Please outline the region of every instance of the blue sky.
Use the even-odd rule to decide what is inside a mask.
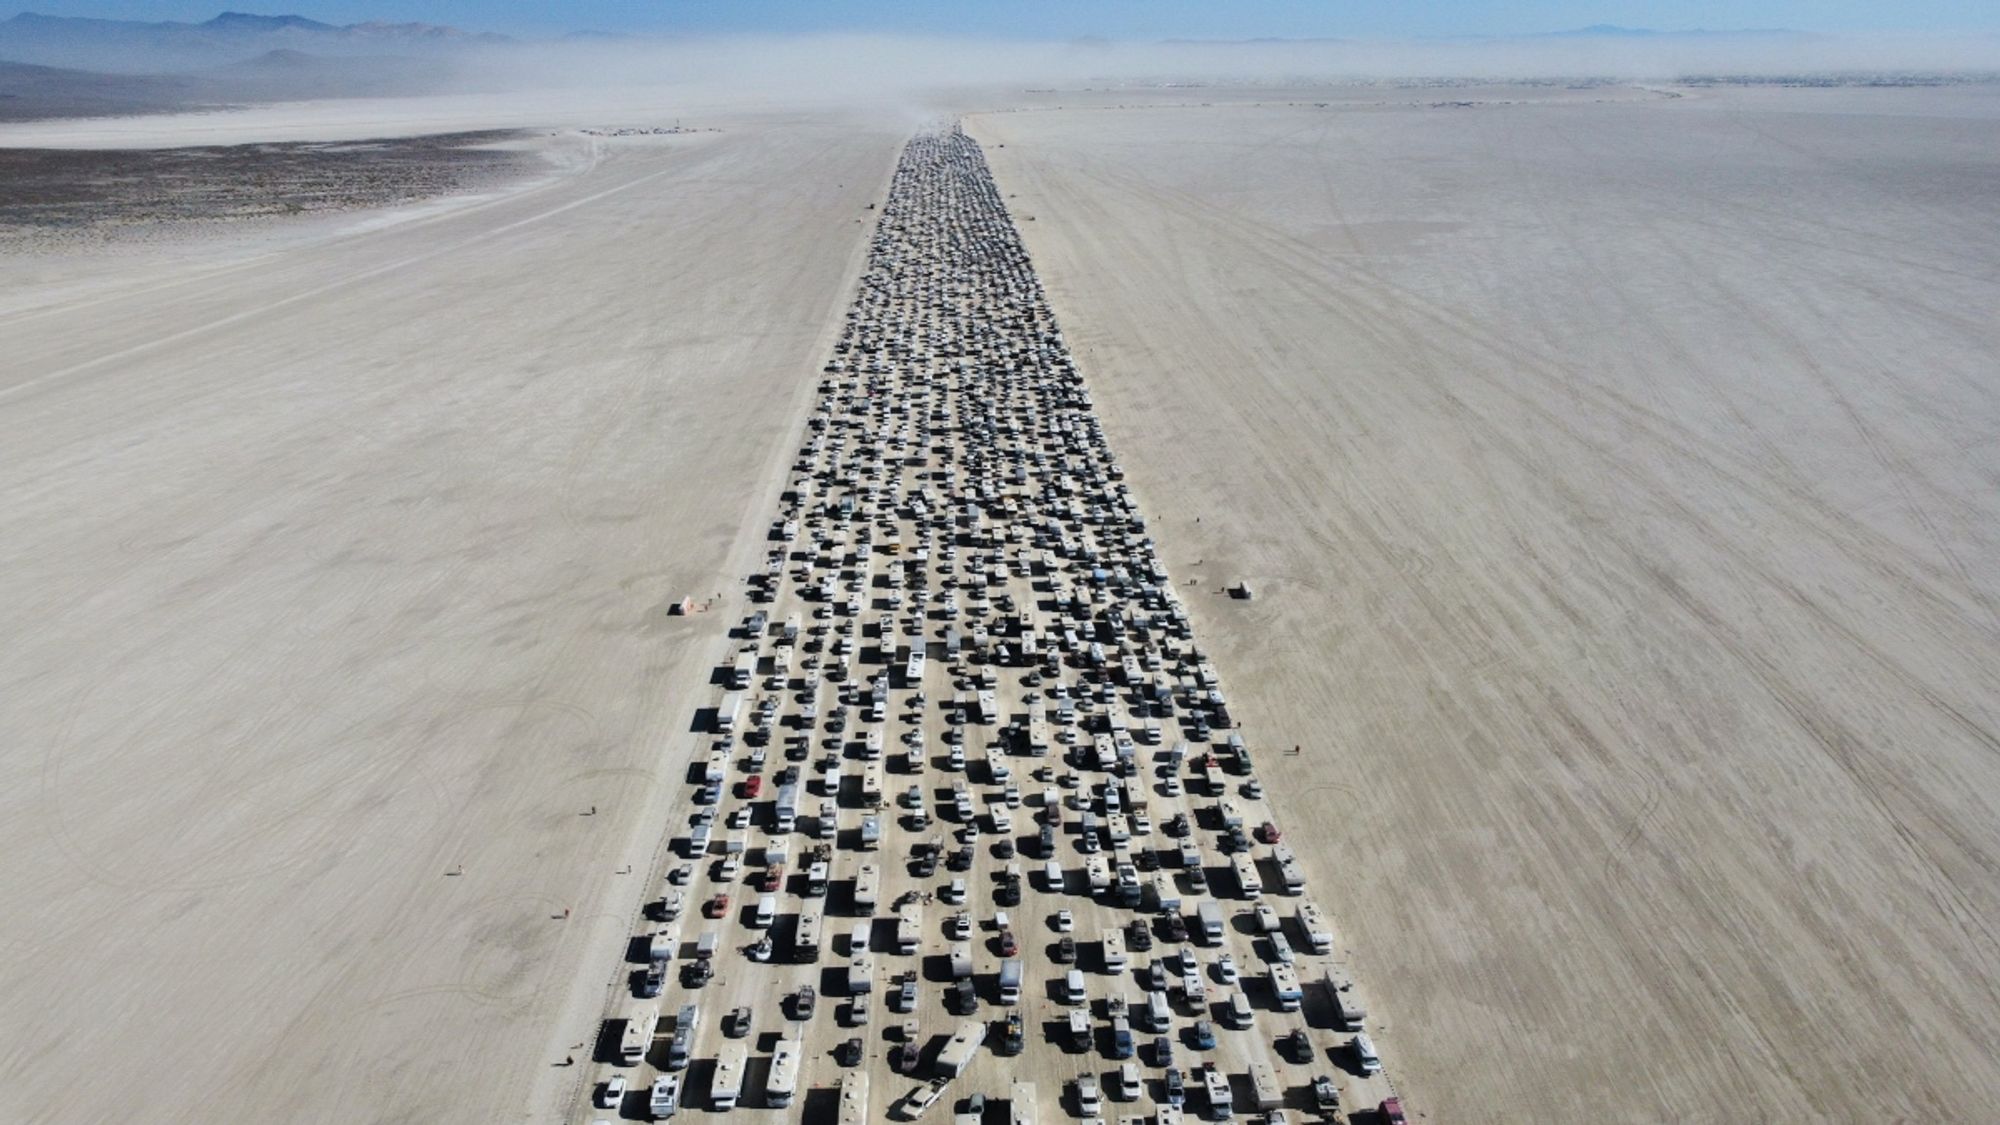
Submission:
[[[1791,28],[1826,32],[1893,30],[1938,31],[2000,28],[2000,0],[1925,0],[1893,4],[1877,0],[1742,0],[1738,2],[1647,3],[1636,0],[1048,0],[679,0],[206,0],[43,0],[20,5],[45,14],[156,20],[204,20],[226,7],[269,14],[293,13],[340,24],[375,19],[412,20],[531,35],[586,29],[637,32],[817,32],[845,30],[1059,39],[1090,35],[1119,39],[1351,36],[1374,37],[1528,33],[1603,24],[1668,29]]]

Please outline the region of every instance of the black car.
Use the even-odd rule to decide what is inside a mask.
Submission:
[[[1022,895],[1020,880],[1011,878],[1003,881],[1000,885],[995,895],[995,901],[998,906],[1011,907],[1020,905]]]
[[[949,993],[949,1008],[956,1015],[969,1016],[975,1013],[977,1008],[977,997],[972,981],[968,979],[962,979],[954,983]]]
[[[947,863],[947,867],[953,872],[962,872],[970,870],[973,865],[975,856],[973,847],[969,844],[961,846],[953,852]]]
[[[1128,948],[1136,952],[1149,952],[1153,946],[1153,939],[1149,929],[1143,919],[1136,919],[1128,926],[1127,937]]]
[[[1187,869],[1187,873],[1190,887],[1195,893],[1205,893],[1208,889],[1208,882],[1204,868],[1200,866],[1195,866]]]
[[[1189,931],[1185,917],[1177,912],[1165,914],[1165,922],[1168,940],[1177,944],[1183,944],[1189,941]]]
[[[996,845],[994,851],[997,858],[1003,860],[1009,860],[1014,858],[1016,853],[1016,847],[1012,837],[1002,837]]]
[[[636,990],[638,997],[649,999],[658,997],[663,989],[666,972],[666,963],[654,960],[643,972]]]
[[[1282,1052],[1296,1063],[1303,1064],[1310,1063],[1313,1058],[1313,1051],[1309,1036],[1303,1029],[1295,1028],[1280,1040],[1279,1046]]]

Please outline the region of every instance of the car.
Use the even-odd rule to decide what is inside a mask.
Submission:
[[[1383,1125],[1406,1125],[1406,1117],[1398,1097],[1390,1097],[1382,1101],[1379,1105],[1376,1112],[1377,1121]]]
[[[614,1109],[620,1106],[627,1090],[627,1077],[622,1074],[614,1074],[600,1084],[597,1099],[598,1108]]]
[[[1267,821],[1261,824],[1257,833],[1258,839],[1265,844],[1278,844],[1282,838],[1282,833],[1273,822]]]
[[[1021,880],[1010,878],[1002,881],[995,893],[995,903],[1000,906],[1018,906],[1021,901]]]
[[[862,1037],[851,1037],[840,1045],[836,1050],[836,1063],[841,1066],[849,1067],[858,1066],[864,1056],[864,1043]]]
[[[681,1086],[681,1075],[669,1073],[659,1075],[652,1085],[648,1100],[648,1109],[655,1120],[673,1117],[678,1111]]]
[[[970,979],[960,979],[954,983],[949,992],[950,1001],[949,1006],[954,1015],[971,1016],[977,1011],[977,998],[973,983]]]
[[[1061,964],[1071,964],[1075,962],[1077,957],[1077,943],[1072,935],[1063,935],[1058,941],[1055,949],[1054,960]]]
[[[1073,931],[1074,925],[1073,913],[1068,909],[1058,909],[1053,916],[1053,928],[1060,933],[1068,933]]]
[[[1150,1046],[1153,1062],[1156,1067],[1168,1067],[1172,1065],[1174,1054],[1171,1039],[1163,1034],[1152,1038]]]
[[[1185,1102],[1185,1086],[1183,1077],[1180,1071],[1176,1068],[1169,1066],[1166,1071],[1164,1078],[1166,1100],[1169,1105],[1180,1108]]]
[[[1295,1062],[1302,1064],[1310,1063],[1313,1058],[1313,1049],[1307,1032],[1301,1028],[1296,1028],[1280,1039],[1279,1046],[1280,1050]]]
[[[1079,1109],[1085,1117],[1095,1117],[1101,1109],[1101,1100],[1096,1076],[1092,1074],[1085,1074],[1078,1077],[1075,1081]]]
[[[775,865],[765,871],[759,884],[759,889],[765,893],[774,893],[780,890],[784,881],[784,869],[782,865]]]
[[[817,997],[816,990],[813,985],[805,985],[794,994],[792,1000],[793,1018],[797,1020],[809,1020],[815,1011]]]
[[[1383,1069],[1382,1064],[1370,1037],[1364,1032],[1354,1036],[1350,1041],[1348,1046],[1358,1072],[1365,1076],[1380,1073]]]
[[[1135,1051],[1134,1038],[1125,1017],[1119,1016],[1112,1020],[1112,1041],[1110,1057],[1116,1060],[1132,1059]]]
[[[1198,1050],[1213,1050],[1216,1044],[1216,1039],[1213,1024],[1208,1020],[1196,1020],[1191,1029],[1192,1046]]]
[[[748,1006],[739,1006],[731,1010],[725,1017],[723,1023],[724,1034],[731,1038],[744,1038],[749,1034],[753,1021],[753,1009]]]
[[[730,906],[730,896],[726,893],[718,893],[711,898],[705,906],[705,912],[709,918],[721,918],[727,914]]]
[[[1019,1053],[1025,1048],[1025,1020],[1022,1014],[1017,1010],[1008,1014],[1005,1024],[1000,1047],[1001,1053],[1010,1055]]]
[[[1185,917],[1176,911],[1165,915],[1166,936],[1168,941],[1176,943],[1186,943],[1189,939],[1189,929]]]
[[[1195,865],[1186,869],[1190,888],[1195,894],[1205,894],[1208,890],[1208,881],[1205,868],[1199,865]]]
[[[1002,837],[995,846],[994,851],[996,858],[1003,860],[1014,859],[1016,852],[1016,845],[1012,837]]]
[[[999,956],[1010,958],[1017,956],[1019,951],[1018,943],[1012,930],[1002,930],[998,936]]]
[[[680,864],[672,869],[667,876],[668,882],[677,885],[686,885],[691,881],[693,874],[692,864]]]
[[[641,980],[636,992],[640,998],[652,999],[659,996],[664,986],[666,970],[665,962],[653,960],[642,973]]]
[[[947,919],[946,926],[947,936],[952,940],[964,940],[970,935],[972,928],[971,917],[969,913],[961,911],[952,915]]]
[[[1216,978],[1223,984],[1236,984],[1239,978],[1239,972],[1232,954],[1225,953],[1220,956],[1215,963]]]
[[[763,782],[762,776],[753,774],[743,782],[743,795],[745,799],[755,799],[761,794]]]
[[[1137,952],[1146,952],[1152,949],[1153,939],[1150,930],[1143,919],[1134,919],[1127,928],[1127,944],[1130,949]]]
[[[1253,778],[1243,784],[1242,792],[1245,797],[1251,799],[1262,799],[1264,795],[1264,789],[1259,779]]]

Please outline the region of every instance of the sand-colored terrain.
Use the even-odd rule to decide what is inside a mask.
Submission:
[[[984,115],[973,120],[1175,575],[1253,583],[1254,603],[1187,593],[1255,744],[1307,751],[1261,758],[1283,816],[1388,1028],[1379,1038],[1412,1108],[1440,1120],[1985,1119],[2000,1092],[2000,548],[2000,116],[1994,99],[1913,91],[1754,91],[1603,105],[1346,108],[1079,109]]]
[[[393,226],[225,261],[158,254],[67,276],[60,301],[9,293],[0,320],[0,740],[5,746],[0,826],[0,1118],[10,1121],[494,1121],[547,1113],[584,1070],[551,1067],[594,1028],[608,982],[601,957],[630,922],[651,860],[694,700],[721,639],[712,617],[667,618],[672,600],[735,590],[761,531],[745,522],[793,437],[849,289],[902,132],[829,119],[737,120],[723,133],[605,143],[590,170]]]

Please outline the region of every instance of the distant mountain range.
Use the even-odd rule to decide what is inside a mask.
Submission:
[[[0,60],[47,66],[127,73],[197,72],[253,59],[279,49],[329,56],[383,54],[431,56],[472,48],[513,43],[509,37],[432,24],[371,22],[337,26],[300,16],[225,12],[203,23],[131,21],[55,16],[24,12],[0,23]]]
[[[1506,35],[1472,35],[1426,36],[1403,41],[1409,43],[1494,43],[1565,39],[1676,40],[1682,39],[1723,40],[1731,39],[1762,40],[1811,37],[1811,33],[1787,29],[1711,30],[1707,29],[1663,30],[1600,24],[1580,28],[1547,32]],[[1338,44],[1366,43],[1371,41],[1330,37],[1274,38],[1232,39],[1172,39],[1164,41],[1171,44],[1285,45]]]

